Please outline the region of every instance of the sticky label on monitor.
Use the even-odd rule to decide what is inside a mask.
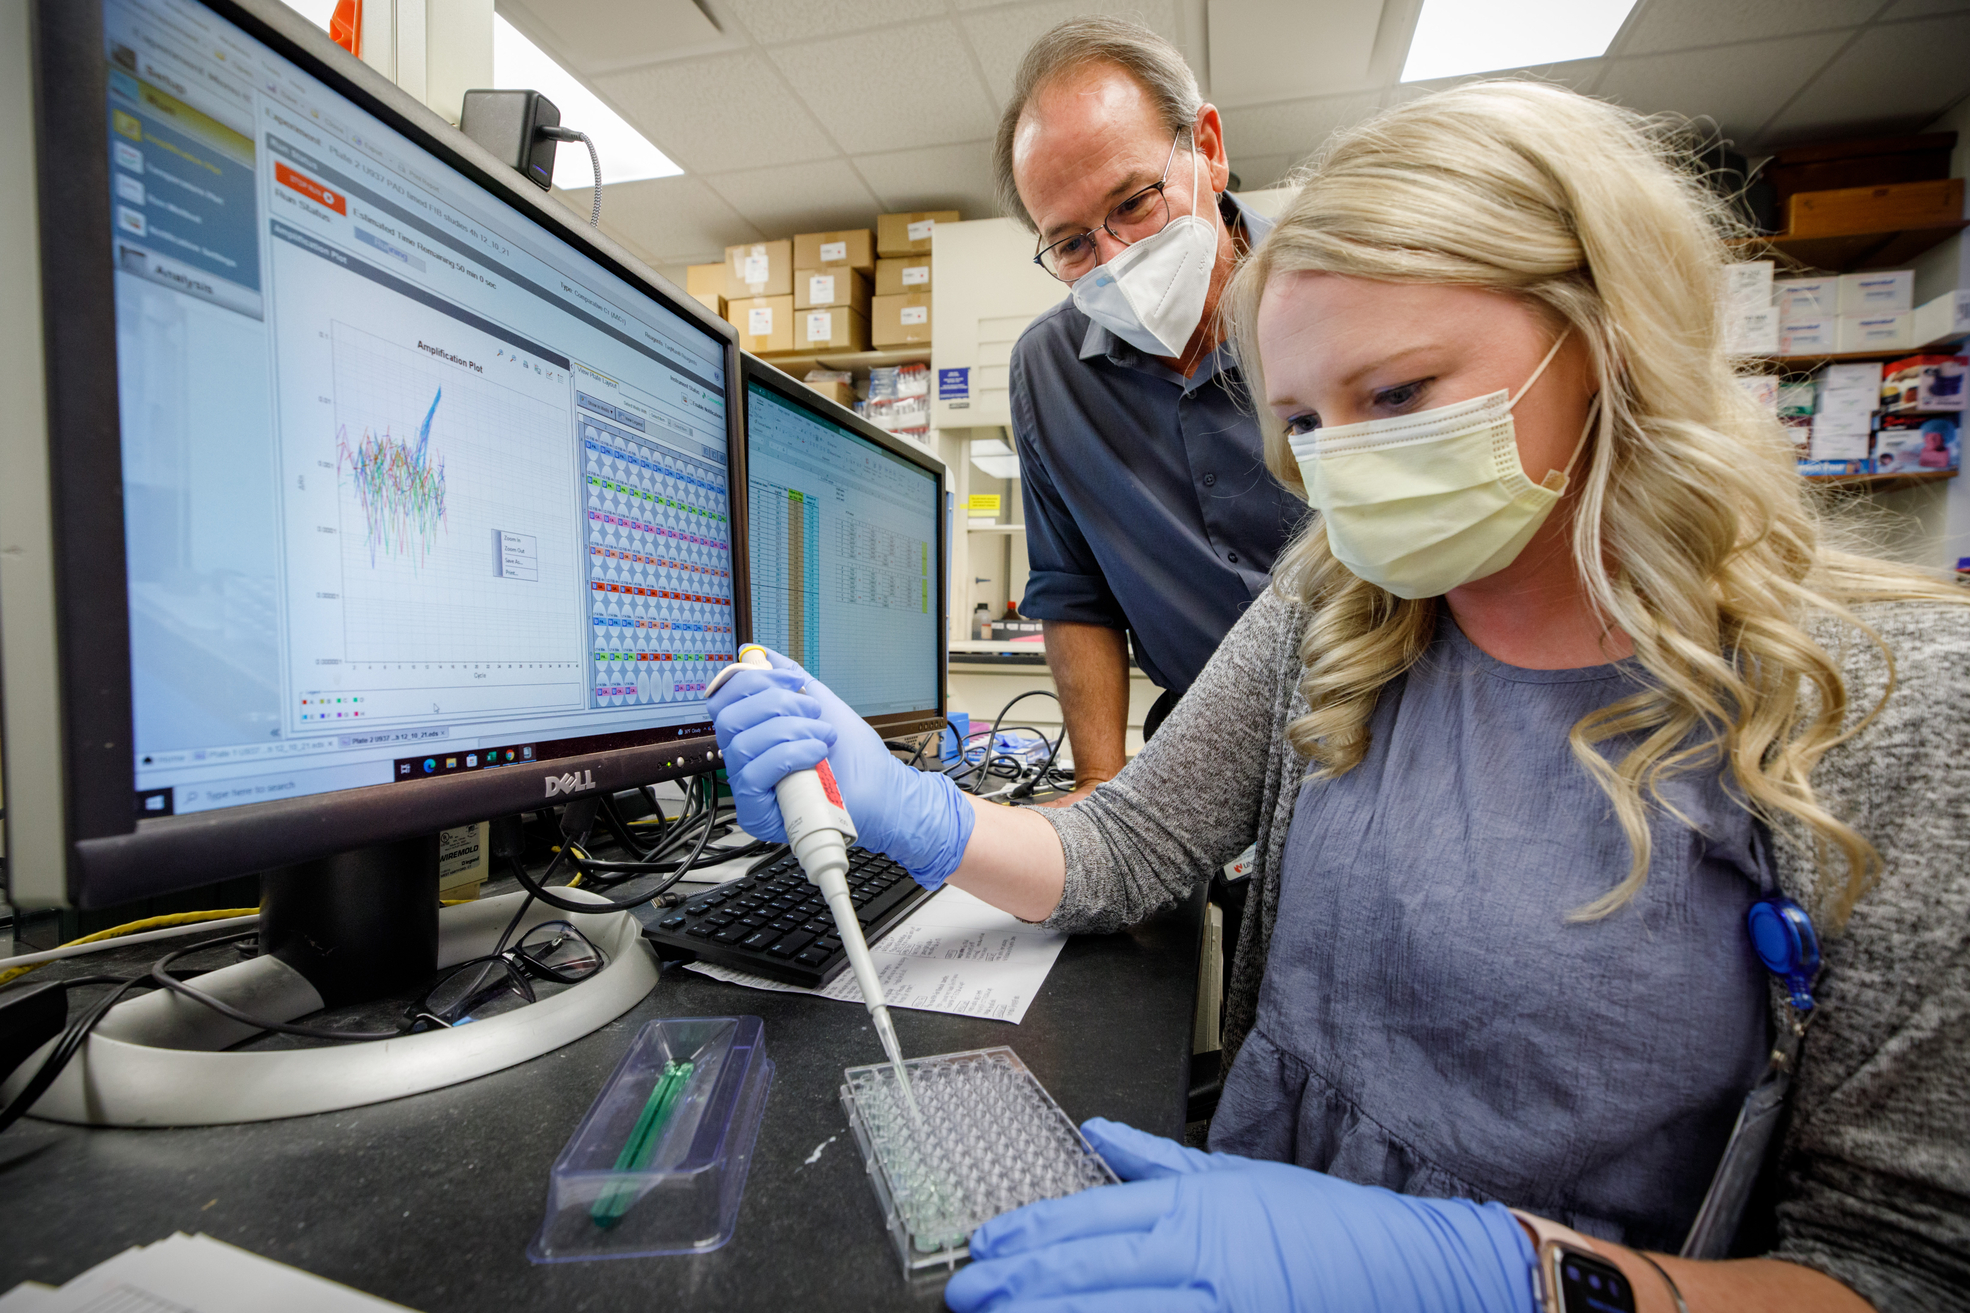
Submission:
[[[820,245],[820,260],[825,263],[845,263],[848,258],[846,241],[838,242],[825,242]]]
[[[929,308],[925,306],[905,306],[899,308],[899,322],[904,325],[923,325],[928,324]]]
[[[770,336],[773,331],[773,307],[753,307],[748,310],[748,336]]]
[[[907,286],[920,285],[927,286],[930,282],[931,267],[927,265],[913,265],[903,267],[901,280],[903,285]]]
[[[825,343],[831,341],[833,335],[831,311],[821,311],[808,314],[806,322],[806,340],[810,343]]]
[[[912,243],[931,240],[936,222],[930,219],[926,219],[907,224],[907,238]]]
[[[832,304],[835,299],[835,277],[831,275],[817,275],[810,275],[809,284],[809,301],[818,304]]]

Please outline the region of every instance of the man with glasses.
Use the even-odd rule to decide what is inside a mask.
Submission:
[[[1128,634],[1143,672],[1164,691],[1144,721],[1145,738],[1188,688],[1239,614],[1266,586],[1273,561],[1305,510],[1265,469],[1260,433],[1235,360],[1219,339],[1216,305],[1237,260],[1271,225],[1225,192],[1230,171],[1218,111],[1202,101],[1194,76],[1176,48],[1135,22],[1086,16],[1056,26],[1026,53],[996,138],[995,165],[1001,205],[1036,233],[1036,262],[1072,290],[1069,298],[1034,321],[1014,347],[1010,375],[1012,420],[1022,479],[1030,570],[1021,613],[1044,621],[1048,663],[1058,687],[1075,765],[1074,800],[1122,769],[1128,695]]]

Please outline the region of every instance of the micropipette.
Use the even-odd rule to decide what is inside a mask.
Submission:
[[[858,835],[826,759],[816,767],[793,772],[776,784],[775,792],[790,846],[810,882],[820,889],[832,913],[837,930],[874,1025],[914,1119],[921,1120],[888,1009],[845,879],[848,867],[847,847]],[[738,661],[723,668],[707,687],[708,697],[733,673],[747,667],[771,669],[765,649],[753,643],[741,648]]]

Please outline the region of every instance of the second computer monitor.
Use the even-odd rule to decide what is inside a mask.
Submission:
[[[943,464],[827,400],[765,363],[746,356],[746,510],[753,638],[799,662],[886,736],[942,728],[945,712],[945,597],[947,513]]]

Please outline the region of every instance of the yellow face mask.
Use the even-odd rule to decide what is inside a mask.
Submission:
[[[1516,558],[1558,501],[1592,424],[1592,415],[1564,469],[1552,471],[1537,485],[1526,476],[1520,463],[1511,411],[1547,368],[1568,335],[1563,332],[1517,395],[1505,391],[1408,415],[1316,430],[1289,438],[1311,504],[1321,511],[1331,551],[1352,573],[1402,598],[1434,597],[1503,569]]]

